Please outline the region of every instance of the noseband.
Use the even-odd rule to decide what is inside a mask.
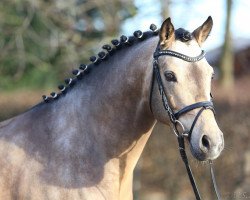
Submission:
[[[156,78],[158,84],[158,88],[161,96],[163,105],[168,115],[172,125],[173,130],[178,139],[179,148],[180,154],[184,163],[195,195],[197,200],[201,200],[200,194],[196,185],[195,180],[192,173],[185,150],[184,136],[190,140],[194,128],[197,122],[203,111],[209,109],[215,114],[214,107],[212,101],[204,101],[195,103],[187,106],[176,112],[173,111],[169,104],[160,73],[158,58],[161,56],[170,56],[178,58],[183,60],[187,62],[195,62],[199,61],[205,57],[205,52],[202,50],[200,55],[196,57],[191,57],[174,51],[168,50],[160,50],[159,45],[158,45],[154,53],[153,58],[153,79],[152,84],[154,84],[154,79]],[[199,108],[201,109],[197,113],[189,130],[185,130],[184,126],[179,120],[180,117],[193,110]],[[210,165],[210,170],[213,184],[215,192],[217,196],[218,200],[220,199],[220,196],[217,187],[214,174],[212,165],[212,161],[209,161]],[[151,106],[151,100],[153,87],[151,87],[150,102],[150,108]],[[181,126],[182,132],[179,131],[178,126]]]

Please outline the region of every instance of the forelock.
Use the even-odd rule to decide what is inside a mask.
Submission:
[[[182,28],[178,28],[180,29],[175,30],[175,38],[176,40],[180,40],[182,42],[187,42],[193,39],[193,37],[192,33],[191,33],[188,31]]]

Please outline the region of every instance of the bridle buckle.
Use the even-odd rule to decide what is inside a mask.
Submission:
[[[189,132],[187,131],[186,130],[184,126],[179,120],[175,120],[174,122],[174,126],[173,130],[175,135],[178,137],[187,137],[189,136]],[[178,126],[181,127],[182,130],[180,131],[179,132]]]

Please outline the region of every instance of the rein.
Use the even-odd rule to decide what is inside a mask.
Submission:
[[[178,140],[179,150],[182,159],[185,165],[196,199],[199,200],[201,199],[201,197],[194,178],[192,172],[191,168],[189,164],[185,149],[185,145],[184,138],[186,137],[190,140],[194,128],[197,122],[203,111],[209,109],[215,114],[214,107],[212,101],[204,101],[195,103],[187,106],[176,112],[173,111],[169,104],[164,88],[162,81],[158,61],[159,56],[172,56],[183,60],[189,62],[195,62],[199,61],[204,58],[205,54],[204,50],[201,51],[201,54],[195,57],[190,57],[186,55],[174,51],[168,50],[160,50],[158,45],[154,53],[153,64],[153,81],[152,86],[154,82],[154,78],[156,78],[158,84],[158,88],[161,96],[163,105],[168,115],[172,125],[172,128]],[[201,108],[196,115],[190,128],[187,132],[182,123],[178,119],[183,115],[197,108]],[[214,172],[211,159],[209,162],[210,166],[210,170],[213,186],[218,200],[221,200],[218,190],[214,174]],[[153,87],[151,87],[150,102],[151,100]],[[182,132],[178,131],[178,126],[181,126]],[[151,109],[151,102],[150,106]]]

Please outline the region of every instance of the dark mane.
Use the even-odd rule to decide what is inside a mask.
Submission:
[[[92,62],[88,64],[80,64],[79,68],[72,71],[73,77],[65,79],[65,85],[59,85],[58,88],[60,91],[59,93],[55,92],[53,92],[48,96],[44,95],[42,96],[45,103],[48,103],[56,99],[60,98],[60,96],[65,95],[67,92],[69,90],[89,73],[90,73],[91,69],[99,65],[106,60],[109,59],[117,52],[135,45],[141,42],[154,36],[158,35],[159,31],[156,26],[152,23],[150,27],[151,31],[141,32],[143,31],[138,30],[133,33],[133,36],[128,36],[128,37],[124,35],[120,36],[120,39],[115,39],[111,41],[111,44],[106,44],[102,46],[103,51],[99,52],[96,56],[91,56],[89,60]]]
[[[154,36],[158,35],[159,31],[155,24],[151,24],[150,29],[152,30],[150,31],[143,32],[139,30],[138,30],[133,33],[133,36],[126,36],[124,35],[120,36],[120,39],[115,39],[111,41],[111,44],[106,44],[102,46],[103,51],[101,51],[96,55],[90,57],[89,60],[92,62],[88,64],[80,64],[79,68],[72,71],[72,74],[75,76],[65,79],[65,85],[59,85],[58,88],[60,91],[59,93],[55,92],[53,92],[48,96],[44,95],[42,96],[45,103],[47,103],[59,98],[61,96],[66,94],[68,90],[69,90],[82,79],[95,67],[99,65],[106,60],[111,58],[116,52],[121,51],[125,49],[135,45],[141,42]],[[188,31],[182,28],[178,28],[180,29],[175,30],[175,39],[183,42],[187,42],[193,39],[193,34]]]
[[[187,42],[193,39],[193,37],[192,33],[191,33],[188,31],[182,28],[178,28],[180,29],[175,30],[175,39],[178,40],[182,41],[183,42]]]

